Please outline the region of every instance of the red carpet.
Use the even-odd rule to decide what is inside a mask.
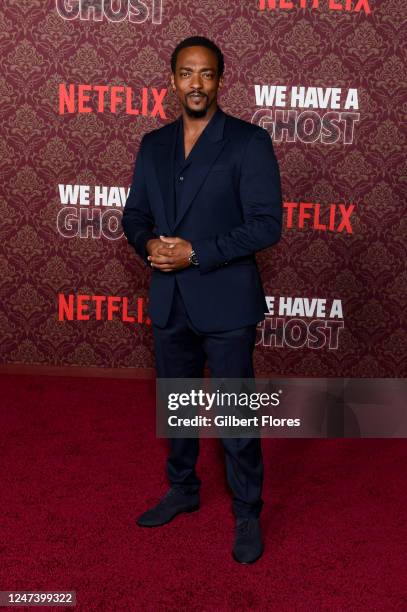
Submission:
[[[241,566],[231,558],[234,519],[224,474],[223,453],[219,440],[202,440],[198,471],[203,481],[201,510],[196,513],[177,517],[170,525],[145,531],[135,525],[135,517],[158,499],[167,489],[165,474],[166,441],[155,439],[154,381],[66,378],[5,375],[1,377],[1,453],[2,457],[1,568],[0,590],[77,590],[77,610],[123,611],[310,610],[406,610],[406,555],[407,530],[406,441],[402,440],[263,440],[266,473],[262,519],[266,543],[265,556],[252,566]]]

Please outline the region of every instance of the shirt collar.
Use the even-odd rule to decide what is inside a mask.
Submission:
[[[218,106],[215,112],[208,123],[203,130],[188,157],[185,161],[184,158],[184,143],[183,139],[184,133],[184,123],[182,114],[178,119],[177,125],[176,146],[176,155],[178,158],[177,152],[181,153],[180,154],[180,159],[183,164],[190,164],[191,158],[196,146],[198,146],[202,139],[210,134],[217,121],[221,117],[222,111],[219,106]]]

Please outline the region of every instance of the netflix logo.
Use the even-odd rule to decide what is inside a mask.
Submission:
[[[372,12],[369,4],[369,0],[258,0],[258,7],[261,11],[268,10],[274,10],[278,9],[283,10],[290,10],[298,8],[307,9],[305,8],[315,9],[319,9],[321,5],[326,7],[331,11],[340,11],[370,14]]]
[[[58,322],[73,321],[107,321],[120,320],[127,323],[133,323],[151,325],[151,321],[146,312],[146,303],[145,298],[141,297],[136,298],[135,304],[129,303],[128,297],[97,295],[73,294],[65,295],[61,293],[58,296]]]
[[[58,106],[60,115],[68,113],[103,113],[107,112],[115,114],[119,112],[130,115],[139,116],[159,117],[163,119],[167,118],[163,106],[163,101],[168,91],[166,88],[162,89],[142,87],[137,96],[130,87],[78,84],[59,84],[59,101]]]
[[[353,234],[353,230],[351,222],[351,216],[354,211],[355,205],[351,204],[347,205],[343,204],[331,204],[328,206],[322,206],[318,203],[292,202],[283,202],[285,225],[286,229],[305,229],[310,228],[319,231]]]

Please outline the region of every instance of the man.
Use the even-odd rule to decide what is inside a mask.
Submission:
[[[253,359],[257,323],[264,319],[267,308],[254,253],[277,242],[281,233],[282,206],[279,171],[269,134],[262,128],[224,113],[217,105],[217,91],[223,84],[224,59],[220,49],[207,38],[195,36],[182,41],[173,52],[171,59],[171,85],[182,106],[182,114],[177,120],[143,136],[135,166],[133,180],[124,210],[122,223],[126,238],[152,270],[148,312],[152,322],[157,376],[164,378],[202,378],[206,359],[212,377],[254,378]],[[261,497],[263,478],[261,438],[237,439],[222,439],[225,451],[227,477],[233,496],[233,511],[236,518],[236,529],[232,555],[240,563],[252,563],[262,555],[263,546],[259,517],[264,502]],[[138,526],[151,527],[166,524],[181,512],[191,512],[199,508],[199,490],[201,482],[194,469],[199,451],[199,439],[170,439],[170,454],[167,461],[167,473],[171,488],[156,506],[143,513],[137,520]]]

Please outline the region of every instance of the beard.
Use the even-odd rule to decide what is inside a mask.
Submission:
[[[204,108],[200,109],[193,109],[188,106],[188,104],[183,105],[187,115],[193,118],[201,118],[206,116],[209,107],[208,103],[208,99],[206,99],[206,104]]]
[[[201,110],[193,110],[186,106],[185,108],[186,112],[190,117],[197,118],[201,118],[207,115],[207,107]]]

